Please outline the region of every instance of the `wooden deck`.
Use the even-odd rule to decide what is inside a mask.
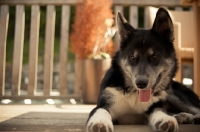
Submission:
[[[76,0],[0,0],[0,76],[0,99],[44,99],[51,98],[67,99],[72,98],[76,99],[81,97],[81,83],[77,83],[73,94],[67,91],[66,88],[69,88],[66,80],[68,75],[67,68],[68,59],[66,53],[68,47],[68,43],[70,12],[70,8],[75,5]],[[58,104],[54,105],[40,104],[27,105],[21,104],[12,104],[6,105],[0,104],[0,132],[54,132],[85,132],[86,122],[89,113],[96,105],[86,105],[80,104],[76,105]],[[145,6],[155,6],[174,7],[176,11],[181,9],[180,4],[182,0],[136,0],[113,0],[114,12],[116,13],[119,11],[123,13],[125,6],[129,6],[129,21],[134,27],[138,27],[139,17],[139,8]],[[61,28],[59,58],[60,56],[59,63],[60,68],[59,75],[59,93],[55,96],[52,91],[53,65],[54,43],[56,6],[61,6]],[[20,93],[22,90],[21,84],[22,76],[22,67],[24,39],[25,19],[25,12],[27,13],[25,9],[27,6],[31,6],[31,22],[25,24],[30,24],[30,33],[29,72],[29,80],[26,93],[27,95]],[[46,6],[46,19],[45,36],[44,59],[44,80],[43,91],[43,96],[38,95],[37,89],[38,89],[37,83],[39,77],[38,74],[38,54],[39,38],[42,36],[39,34],[40,26],[40,20],[43,16],[41,15],[40,8],[42,6]],[[6,73],[6,51],[9,22],[13,20],[15,19],[14,44],[13,54],[12,75],[9,88],[6,89],[5,77]],[[152,132],[152,129],[146,125],[119,125],[114,126],[115,132]],[[200,132],[200,125],[181,125],[179,131],[182,132]],[[200,52],[196,53],[194,59],[194,72],[195,74],[194,79],[199,80],[199,56]],[[12,18],[10,14],[10,6],[15,6],[16,12],[16,17]],[[200,91],[198,88],[200,81],[194,81],[195,92],[200,96]],[[196,17],[197,17],[200,9],[194,6],[193,10]],[[200,29],[197,23],[199,23],[200,19],[196,19],[196,29]],[[78,71],[75,78],[80,81],[82,79],[78,75]],[[7,95],[6,90],[11,90],[11,94]],[[200,41],[199,37],[196,37],[196,43]],[[196,30],[196,36],[198,35],[200,30]],[[194,0],[185,0],[188,2],[192,2]],[[200,49],[197,44],[195,49]]]
[[[7,132],[35,132],[33,131],[42,132],[85,132],[85,123],[87,119],[88,115],[88,114],[95,105],[61,105],[57,104],[59,105],[0,105],[0,131]],[[115,132],[148,132],[152,132],[151,128],[149,126],[145,125],[116,125],[118,126],[114,126]],[[200,130],[200,125],[181,125],[179,131],[182,132],[199,132]]]

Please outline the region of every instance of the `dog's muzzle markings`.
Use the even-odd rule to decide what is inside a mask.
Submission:
[[[177,64],[176,53],[173,45],[174,35],[173,23],[167,11],[163,8],[159,8],[152,28],[148,30],[142,30],[133,28],[124,18],[121,13],[118,13],[117,19],[117,23],[119,35],[120,47],[113,58],[111,67],[107,72],[102,81],[100,88],[100,93],[96,107],[91,112],[88,118],[86,132],[113,132],[114,128],[113,124],[147,124],[151,126],[154,131],[163,132],[178,132],[178,124],[189,123],[200,124],[200,101],[198,96],[190,89],[180,83],[173,80],[177,69]]]

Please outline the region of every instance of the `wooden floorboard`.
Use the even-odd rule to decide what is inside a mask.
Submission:
[[[0,105],[0,131],[7,132],[85,132],[85,125],[89,112],[96,106],[94,105],[64,105],[61,104],[57,105]],[[153,132],[149,126],[145,125],[116,125],[115,127],[114,125],[115,132]],[[199,132],[200,130],[200,125],[181,125],[179,131],[180,132]]]

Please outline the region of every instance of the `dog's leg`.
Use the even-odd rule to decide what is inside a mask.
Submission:
[[[194,117],[193,122],[195,124],[200,124],[200,114],[196,114]]]
[[[178,114],[172,115],[175,117],[179,124],[200,124],[200,114],[193,115],[193,114],[183,112]]]
[[[110,113],[106,110],[102,108],[98,108],[94,114],[90,117],[87,124],[87,129],[86,127],[87,132],[113,132],[113,126],[111,117]]]
[[[153,131],[166,132],[177,132],[178,130],[178,124],[175,118],[175,117],[168,115],[163,111],[161,110],[163,109],[155,109],[151,114],[149,118],[149,122],[150,126],[155,130]]]
[[[200,124],[200,114],[193,115],[193,114],[183,112],[175,115],[172,115],[175,117],[179,124]]]
[[[173,115],[175,117],[179,124],[191,124],[193,122],[194,116],[193,114],[184,112],[181,112],[181,113]]]

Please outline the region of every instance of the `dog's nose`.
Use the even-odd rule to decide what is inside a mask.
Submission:
[[[148,79],[142,78],[138,78],[140,79],[136,79],[136,83],[137,87],[142,89],[147,87],[148,81]]]

